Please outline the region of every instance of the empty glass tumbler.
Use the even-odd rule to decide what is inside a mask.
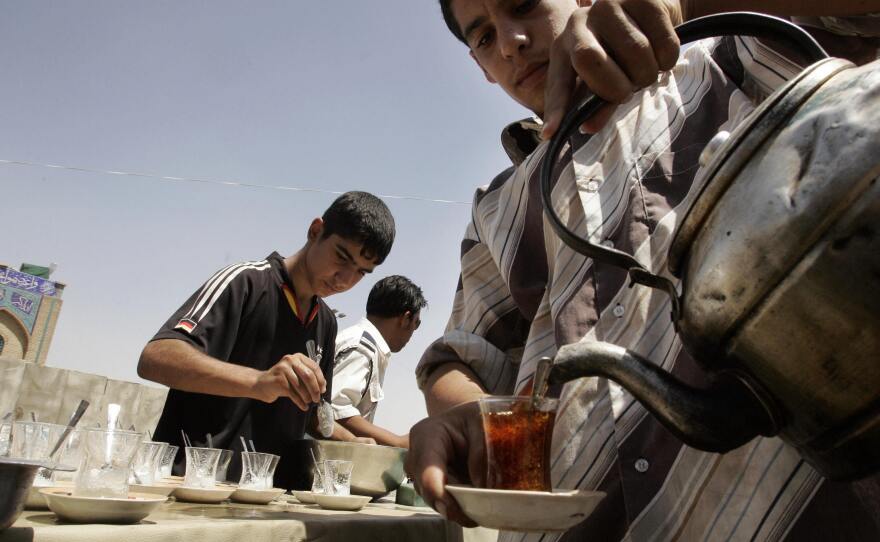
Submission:
[[[128,496],[128,480],[133,460],[144,437],[143,433],[131,431],[92,429],[82,430],[83,448],[83,456],[74,481],[74,494],[78,496],[124,498]]]
[[[21,421],[13,423],[10,456],[16,458],[47,460],[53,447],[58,441],[67,426],[49,423]],[[33,486],[51,486],[53,472],[46,469],[39,469],[34,479]]]
[[[172,468],[176,458],[179,448],[179,446],[167,444],[169,445],[164,449],[158,464],[156,478],[163,478],[170,477],[172,473]]]
[[[339,460],[324,460],[325,475],[324,480],[324,493],[328,495],[350,495],[350,487],[353,464],[351,461]]]
[[[239,483],[239,487],[247,489],[267,489],[272,486],[267,485],[267,480],[274,477],[274,471],[277,466],[278,456],[271,454],[256,452],[242,452],[242,473]]]
[[[186,465],[186,470],[184,480],[184,486],[189,487],[210,489],[215,487],[217,467],[222,450],[214,448],[185,447]]]
[[[144,441],[140,445],[133,461],[129,483],[144,485],[150,485],[154,483],[159,462],[168,444],[163,442]]]

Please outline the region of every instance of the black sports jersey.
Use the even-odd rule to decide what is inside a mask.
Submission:
[[[327,383],[324,399],[330,402],[335,341],[337,329],[335,316],[323,301],[318,299],[304,322],[295,314],[283,288],[294,288],[279,254],[273,253],[264,260],[239,263],[218,271],[170,318],[153,339],[176,339],[183,340],[217,359],[261,370],[269,369],[285,355],[296,353],[307,354],[306,341],[314,340],[319,364]],[[302,412],[290,399],[280,398],[270,405],[254,399],[221,397],[170,389],[153,439],[181,446],[174,468],[175,474],[182,474],[185,467],[181,430],[185,431],[195,446],[206,446],[206,434],[211,434],[214,446],[235,451],[228,473],[229,480],[237,480],[240,473],[241,436],[254,441],[257,451],[281,455],[275,478],[276,486],[289,488],[294,466],[285,455],[292,441],[303,438],[307,422],[317,413],[314,404],[308,412]]]

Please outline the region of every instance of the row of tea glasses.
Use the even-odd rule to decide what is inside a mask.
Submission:
[[[59,464],[77,467],[75,472],[40,470],[34,481],[34,487],[48,487],[64,481],[73,481],[74,496],[120,498],[128,497],[129,484],[150,485],[170,476],[179,447],[167,443],[145,440],[145,434],[134,431],[83,428],[71,431],[55,457]],[[0,425],[0,438],[6,435],[5,446],[10,457],[30,459],[48,459],[52,447],[58,440],[65,429],[65,425],[22,421]],[[233,451],[215,448],[185,447],[186,469],[183,485],[196,488],[213,488],[217,482],[225,482]],[[256,452],[242,452],[242,468],[239,486],[244,489],[269,489],[273,487],[274,475],[280,456]]]
[[[37,487],[48,487],[60,482],[73,481],[73,494],[77,496],[106,497],[127,497],[129,478],[135,483],[152,484],[160,468],[159,461],[165,457],[160,455],[169,445],[162,443],[143,442],[145,434],[133,431],[111,430],[96,428],[71,430],[54,458],[59,464],[76,468],[74,472],[39,470],[33,484]],[[10,423],[8,455],[17,458],[47,460],[52,448],[65,430],[65,425],[22,421]],[[176,454],[177,447],[172,447]]]
[[[205,489],[213,489],[217,482],[224,482],[226,478],[226,472],[232,456],[232,451],[214,448],[192,447],[185,447],[186,469],[183,483],[185,487]],[[272,489],[274,480],[274,474],[281,456],[265,453],[244,451],[242,455],[242,469],[238,487],[245,489]]]

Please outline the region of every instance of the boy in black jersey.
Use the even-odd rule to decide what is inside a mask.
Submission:
[[[295,465],[284,457],[291,443],[303,437],[321,403],[330,401],[337,325],[334,315],[321,298],[348,290],[387,258],[395,235],[394,220],[384,202],[366,192],[349,192],[337,198],[320,219],[315,217],[308,230],[306,243],[298,252],[285,258],[274,252],[265,259],[234,264],[217,272],[179,308],[144,348],[138,366],[139,376],[171,387],[153,439],[182,446],[181,431],[185,431],[196,447],[205,445],[209,433],[215,447],[241,451],[240,437],[253,441],[258,451],[281,455],[275,478],[277,486],[289,487]],[[235,478],[241,467],[236,452],[228,475]],[[183,471],[183,452],[179,453],[174,472]]]

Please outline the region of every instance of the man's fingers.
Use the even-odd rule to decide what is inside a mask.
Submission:
[[[550,53],[546,79],[543,119],[544,125],[541,136],[545,139],[549,139],[556,133],[563,118],[567,111],[576,80],[576,75],[572,66],[567,44],[561,39],[552,45]]]
[[[311,360],[307,358],[291,357],[289,363],[290,366],[298,377],[300,384],[305,388],[304,391],[309,402],[317,403],[324,387],[323,382],[323,377],[317,365]]]
[[[591,10],[587,26],[604,46],[614,63],[627,77],[629,89],[622,85],[613,90],[620,93],[615,97],[608,96],[609,101],[620,102],[624,92],[650,85],[657,80],[658,69],[651,43],[636,23],[617,2],[598,2]],[[609,64],[608,75],[612,71]]]
[[[621,103],[630,97],[634,88],[632,83],[627,75],[609,54],[599,41],[596,35],[585,25],[580,25],[574,29],[573,37],[574,41],[570,53],[570,62],[578,76],[596,95],[612,103]],[[591,8],[592,12],[602,1]]]
[[[300,410],[307,411],[310,400],[305,394],[306,392],[300,389],[301,387],[298,377],[290,365],[286,363],[279,364],[279,369],[287,382],[288,391],[287,395],[296,405]]]
[[[427,451],[423,456],[421,465],[426,465],[421,470],[421,474],[417,477],[419,481],[417,487],[423,499],[443,516],[450,520],[455,521],[466,527],[472,527],[477,525],[462,510],[456,500],[445,488],[447,483],[454,483],[459,481],[449,477],[445,467],[446,463],[445,454],[433,454]]]
[[[679,23],[680,13],[671,13],[660,4],[650,1],[642,1],[627,9],[627,13],[638,26],[651,44],[655,60],[659,69],[665,71],[672,69],[675,65],[678,59],[680,51],[680,41],[674,29],[674,25]]]
[[[301,356],[299,359],[305,364],[305,366],[309,367],[315,376],[319,389],[320,394],[326,392],[326,380],[321,369],[321,368],[317,362],[305,356]]]

